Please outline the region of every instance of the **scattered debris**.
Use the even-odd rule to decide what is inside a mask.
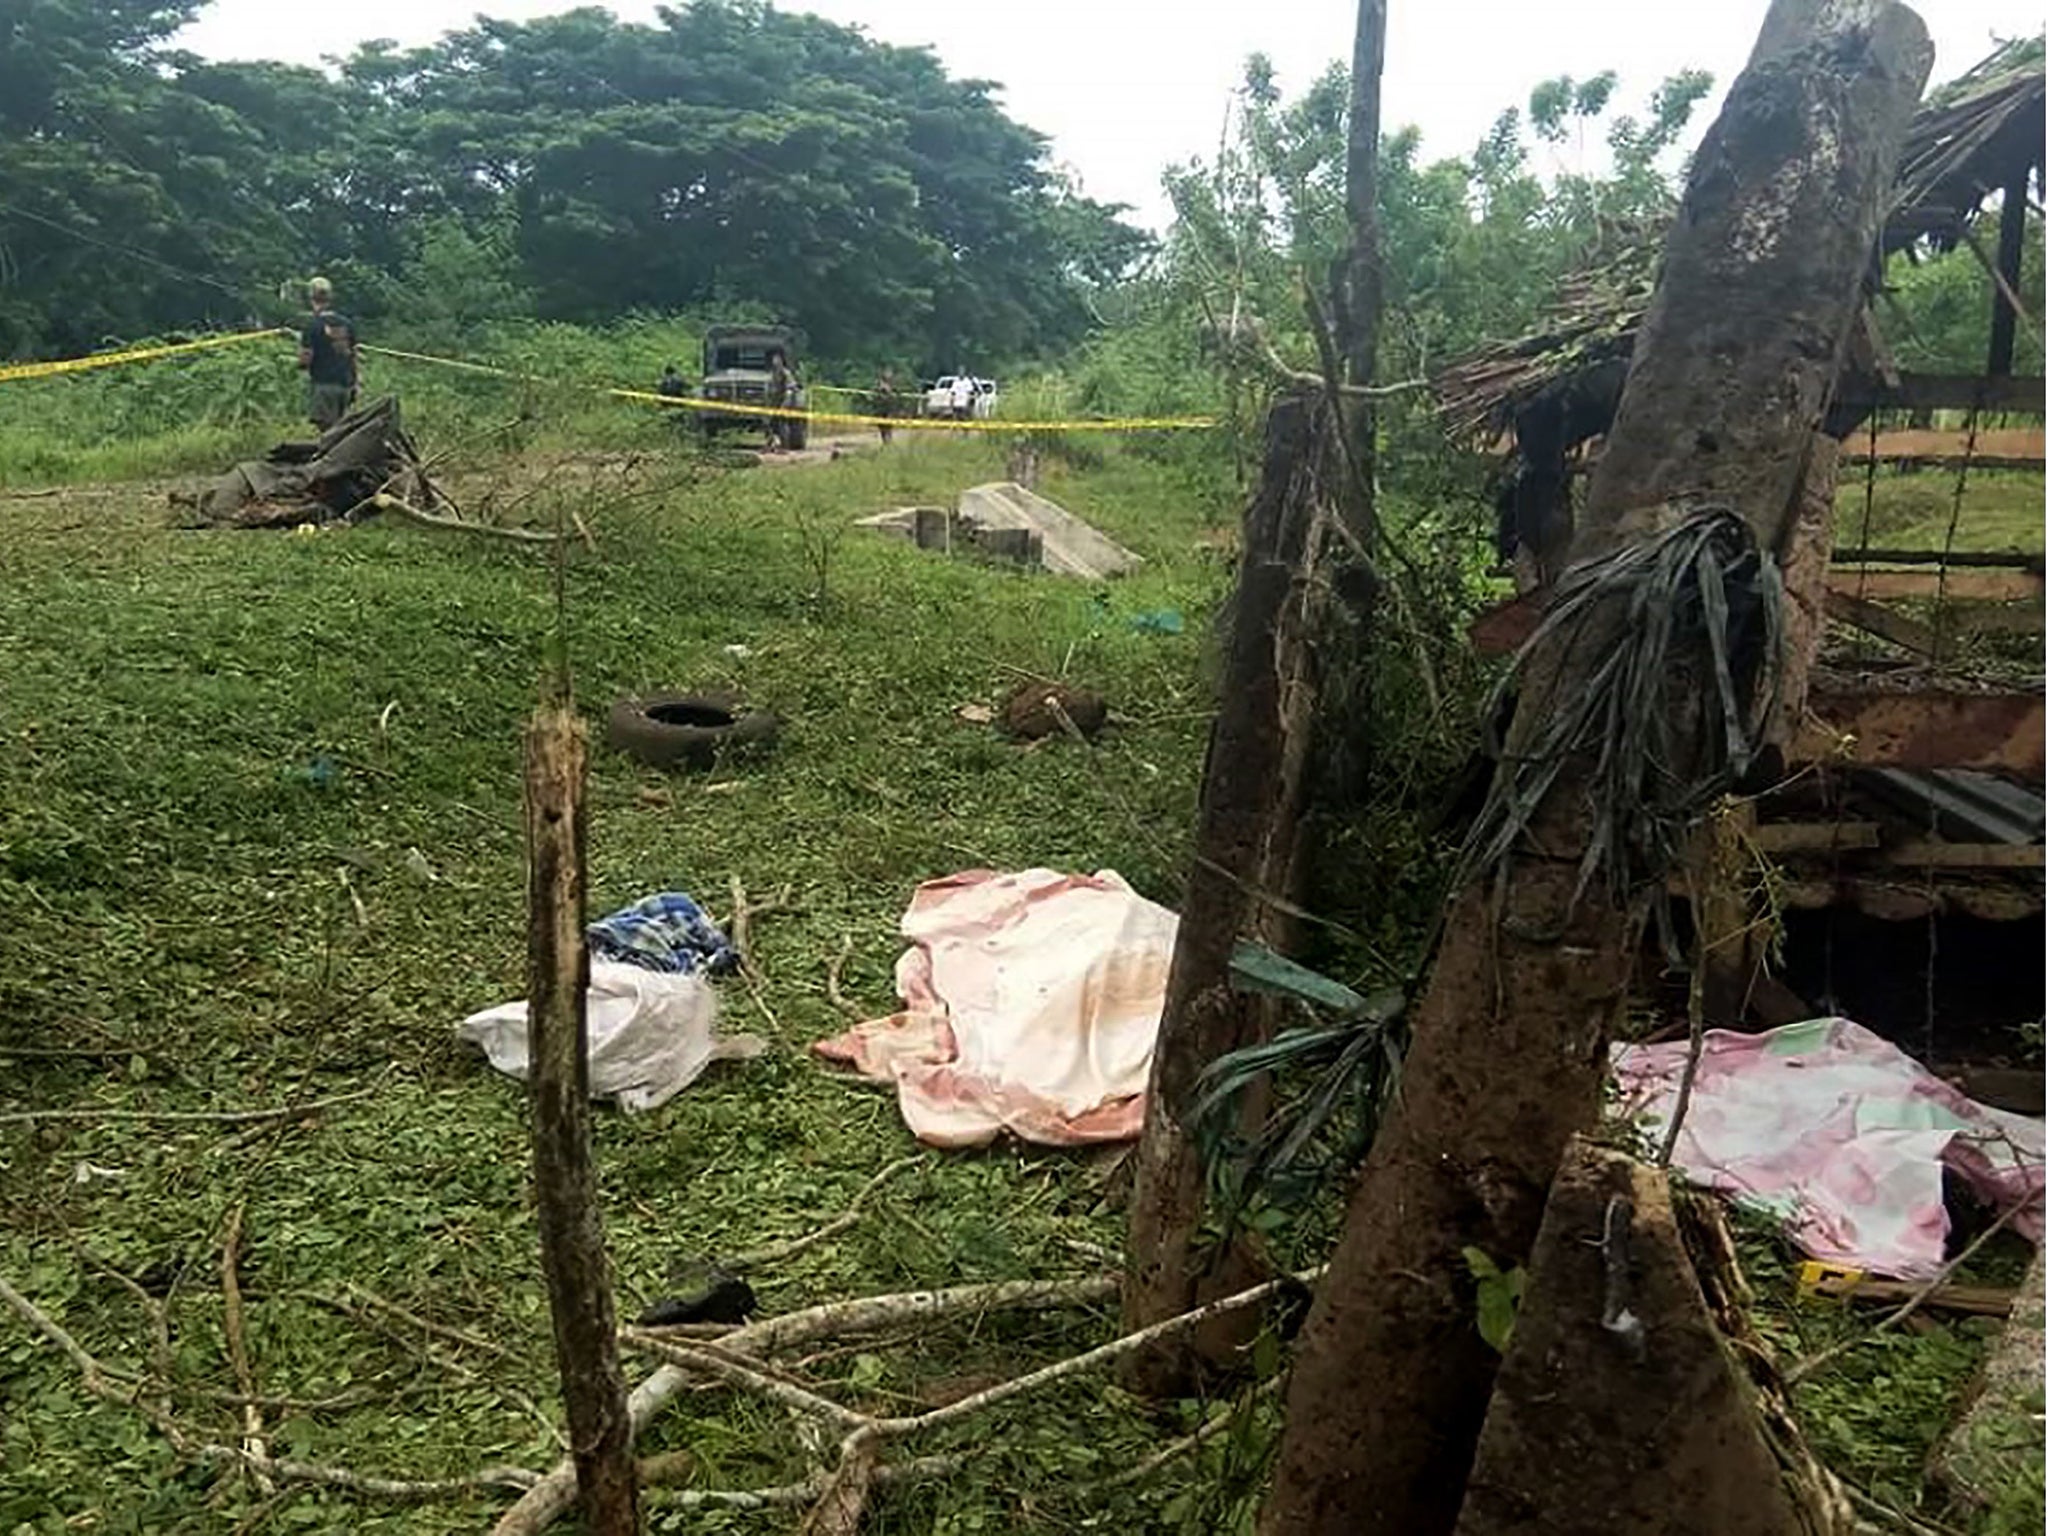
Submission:
[[[2044,1339],[2044,1284],[2042,1259],[2038,1254],[2011,1309],[2011,1316],[1993,1348],[1967,1409],[1935,1455],[1935,1472],[1964,1503],[1978,1507],[1992,1506],[2011,1490],[2022,1487],[2030,1468],[2038,1478],[2043,1451],[2041,1404]]]
[[[402,429],[398,401],[387,396],[350,413],[314,441],[279,443],[263,459],[239,463],[198,496],[195,509],[199,525],[245,528],[289,527],[360,518],[375,510],[371,502],[380,495],[424,513],[446,499],[429,480],[413,444]]]
[[[995,718],[995,711],[988,705],[970,702],[959,707],[955,712],[957,718],[967,723],[984,725],[992,723]]]
[[[1128,626],[1133,632],[1166,636],[1177,636],[1184,632],[1185,624],[1184,617],[1178,609],[1165,608],[1132,614],[1127,621]]]
[[[1809,1261],[1801,1265],[1796,1282],[1796,1295],[1803,1301],[1854,1302],[1895,1305],[1917,1298],[1919,1307],[1974,1316],[2005,1317],[2011,1314],[2017,1292],[2007,1287],[1941,1284],[1930,1287],[1905,1282],[1873,1279],[1857,1268]]]
[[[1078,732],[1083,737],[1093,739],[1107,723],[1108,709],[1100,696],[1089,690],[1033,679],[1020,684],[1005,699],[1000,712],[1001,728],[1009,735],[1028,741]]]
[[[767,1041],[751,1034],[719,1035],[717,995],[701,974],[654,971],[639,965],[599,960],[591,962],[587,993],[589,1089],[593,1097],[614,1097],[629,1113],[656,1109],[698,1078],[715,1061],[756,1057],[767,1049]],[[458,1025],[458,1037],[481,1046],[494,1069],[523,1080],[529,1065],[527,1003],[521,999],[471,1016]]]
[[[737,698],[726,693],[658,693],[621,699],[612,706],[607,723],[607,742],[613,749],[652,766],[709,769],[721,755],[735,748],[762,746],[776,739],[781,723],[772,713],[745,710]]]
[[[684,893],[668,892],[647,897],[588,926],[587,937],[592,957],[674,974],[704,973],[713,976],[727,975],[740,967],[741,952],[694,899]]]
[[[1828,1018],[1786,1026],[1756,1036],[1719,1030],[1706,1032],[1688,1108],[1676,1140],[1674,1165],[1700,1183],[1758,1205],[1780,1218],[1799,1245],[1814,1257],[1890,1276],[1921,1280],[1940,1272],[1949,1228],[1941,1184],[1947,1167],[2000,1211],[2023,1206],[2012,1225],[2039,1243],[2044,1179],[2044,1127],[2040,1120],[1992,1109],[1967,1098],[1890,1043],[1850,1020]],[[1686,1069],[1689,1042],[1618,1048],[1614,1065],[1625,1103],[1654,1123],[1669,1120]]]
[[[859,525],[909,538],[921,548],[1007,560],[1089,580],[1101,580],[1125,574],[1143,564],[1142,559],[1053,502],[1014,482],[995,482],[962,491],[957,510],[931,507],[908,507],[862,519]]]
[[[649,1328],[697,1324],[742,1324],[759,1308],[755,1293],[746,1281],[713,1261],[686,1267],[670,1278],[672,1284],[691,1287],[679,1294],[656,1301],[637,1318],[636,1327]]]

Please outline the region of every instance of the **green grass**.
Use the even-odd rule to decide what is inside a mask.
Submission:
[[[130,1274],[184,1269],[172,1308],[179,1379],[227,1388],[217,1270],[224,1213],[244,1201],[252,1344],[262,1392],[311,1398],[371,1387],[379,1400],[347,1411],[270,1415],[279,1450],[383,1473],[445,1476],[498,1460],[548,1465],[555,1451],[510,1391],[552,1404],[552,1367],[531,1217],[521,1093],[451,1034],[464,1014],[519,993],[523,948],[518,746],[554,613],[546,564],[521,552],[396,526],[294,535],[173,530],[157,496],[110,488],[7,501],[0,568],[0,1003],[10,1044],[107,1048],[106,1059],[14,1058],[6,1106],[235,1110],[376,1086],[314,1126],[249,1133],[92,1120],[0,1128],[0,1271],[109,1360],[144,1361],[144,1315],[80,1250]],[[722,1068],[644,1119],[601,1113],[596,1143],[623,1305],[651,1299],[677,1263],[807,1231],[911,1144],[888,1097],[828,1081],[804,1048],[844,1024],[823,995],[824,961],[852,938],[847,988],[877,1013],[890,1005],[895,923],[916,881],[973,864],[1119,869],[1153,897],[1175,904],[1204,737],[1201,638],[1224,568],[1195,538],[1223,508],[1195,482],[1121,450],[1084,475],[1051,466],[1045,489],[1149,557],[1099,621],[1082,584],[933,557],[847,526],[862,510],[937,498],[1001,472],[994,445],[943,440],[797,469],[728,474],[597,512],[598,554],[578,553],[567,574],[570,647],[584,710],[646,685],[733,685],[789,721],[772,754],[701,777],[662,778],[598,749],[591,782],[593,908],[679,887],[720,905],[734,876],[756,894],[789,885],[795,906],[758,924],[770,1026],[727,986],[730,1022],[773,1036],[767,1057]],[[1009,1148],[930,1158],[877,1201],[871,1221],[755,1281],[770,1310],[887,1289],[1085,1271],[1067,1240],[1116,1244],[1122,1224],[1100,1159]],[[0,1531],[226,1529],[261,1501],[177,1460],[140,1420],[91,1401],[64,1360],[12,1322],[0,1326]],[[882,1501],[876,1529],[926,1533],[1015,1526],[1075,1530],[1097,1515],[1150,1529],[1219,1530],[1229,1480],[1178,1496],[1179,1479],[1081,1506],[1057,1490],[1119,1466],[1173,1432],[1092,1380],[933,1442],[977,1448],[977,1477]],[[1108,1336],[1109,1317],[992,1322],[819,1366],[818,1377],[873,1405],[908,1401],[928,1379],[1047,1359]],[[956,706],[1064,666],[1132,721],[1093,752],[1059,742],[1025,753],[954,717]],[[690,1447],[712,1485],[783,1481],[804,1467],[786,1419],[721,1395],[694,1398],[661,1423],[653,1448]],[[504,1344],[518,1363],[471,1354],[462,1373],[292,1294],[349,1283]],[[301,1489],[267,1513],[271,1526],[382,1532],[481,1529],[494,1499],[406,1508]],[[791,1517],[668,1515],[659,1530],[778,1530]],[[1120,616],[1173,604],[1190,619],[1181,637],[1135,634]],[[229,1411],[190,1400],[182,1408],[218,1439],[235,1434]],[[342,766],[326,788],[305,771],[321,755]]]
[[[1953,470],[1926,468],[1911,471],[1879,466],[1873,475],[1860,465],[1843,465],[1837,493],[1837,539],[1839,547],[1860,547],[1867,535],[1869,546],[1896,549],[1953,549],[1965,551],[2025,551],[2040,554],[2044,544],[2043,476],[2038,472],[1978,469],[1965,476]]]
[[[132,1275],[174,1273],[175,1375],[187,1387],[229,1388],[217,1275],[223,1218],[243,1203],[252,1342],[262,1392],[315,1399],[366,1389],[362,1406],[268,1415],[278,1451],[389,1475],[452,1476],[495,1461],[547,1466],[556,1450],[518,1397],[552,1406],[554,1374],[532,1225],[522,1096],[452,1037],[459,1018],[520,991],[523,947],[518,745],[555,618],[551,571],[533,554],[398,526],[311,535],[177,531],[157,490],[116,484],[0,501],[0,1039],[19,1048],[103,1049],[104,1057],[11,1056],[5,1106],[234,1110],[376,1088],[315,1125],[252,1132],[92,1120],[0,1128],[0,1272],[110,1361],[144,1362],[143,1311],[85,1255]],[[1229,475],[1186,438],[1087,445],[1079,467],[1048,459],[1044,490],[1148,558],[1101,615],[1083,584],[934,557],[850,527],[866,510],[936,500],[1003,471],[997,442],[918,437],[817,467],[723,474],[666,462],[663,422],[616,407],[587,417],[564,396],[529,431],[529,457],[471,471],[462,494],[546,481],[530,513],[595,496],[599,548],[568,565],[569,647],[585,712],[642,686],[733,686],[789,721],[772,753],[704,776],[662,777],[598,749],[592,762],[592,908],[679,887],[722,907],[730,880],[794,898],[756,928],[771,1023],[725,986],[730,1024],[771,1035],[767,1057],[718,1069],[652,1116],[599,1115],[597,1148],[623,1308],[655,1297],[679,1263],[808,1231],[911,1145],[888,1097],[828,1080],[805,1047],[845,1023],[824,996],[825,961],[852,939],[847,988],[876,1013],[890,1006],[897,919],[916,881],[971,865],[1117,868],[1155,899],[1178,903],[1206,727],[1205,636],[1227,569],[1206,531],[1231,514]],[[0,1531],[302,1529],[416,1533],[482,1529],[501,1498],[404,1507],[300,1488],[269,1505],[240,1483],[180,1463],[141,1420],[91,1400],[64,1359],[10,1320],[0,1327]],[[972,1449],[975,1475],[878,1501],[875,1531],[1244,1530],[1277,1412],[1269,1402],[1190,1464],[1118,1495],[1074,1494],[1185,1428],[1200,1405],[1149,1411],[1088,1379],[917,1447]],[[770,1311],[882,1290],[1085,1271],[1071,1244],[1121,1241],[1119,1176],[1108,1158],[1004,1148],[927,1156],[847,1235],[753,1279]],[[259,448],[290,421],[292,395],[253,357],[241,415],[218,370],[143,395],[109,377],[33,386],[91,410],[27,421],[24,397],[0,386],[5,481],[217,469],[228,446]],[[1982,1345],[1948,1329],[1875,1347],[1804,1395],[1824,1451],[1875,1491],[1917,1502],[1919,1459]],[[907,1406],[935,1382],[1040,1363],[1110,1336],[1110,1316],[996,1319],[817,1363],[811,1373],[852,1402]],[[806,1469],[787,1418],[725,1394],[698,1394],[663,1418],[649,1449],[690,1449],[706,1486],[774,1484]],[[956,718],[959,704],[995,701],[1023,672],[1060,673],[1103,691],[1126,724],[1091,752],[1058,741],[1025,753]],[[303,1297],[350,1283],[506,1347],[510,1360],[365,1327]],[[424,446],[476,450],[504,395],[448,381],[405,386]],[[788,1531],[795,1516],[667,1513],[658,1531]],[[1126,616],[1174,605],[1188,620],[1178,637],[1135,633]],[[218,1440],[238,1432],[229,1411],[187,1396],[180,1409]],[[639,496],[621,497],[616,448],[651,449]],[[204,394],[220,420],[155,427]],[[608,452],[564,459],[564,441]]]
[[[1735,1219],[1746,1277],[1756,1293],[1755,1322],[1785,1363],[1854,1339],[1855,1346],[1796,1385],[1792,1403],[1811,1446],[1825,1465],[1865,1493],[1909,1515],[1942,1522],[1942,1528],[1993,1536],[2041,1526],[2041,1483],[2013,1489],[1990,1511],[1949,1507],[1945,1491],[1929,1482],[1930,1463],[1968,1398],[1998,1327],[1992,1320],[1927,1312],[1920,1327],[1873,1333],[1882,1309],[1795,1300],[1798,1257],[1765,1219],[1738,1212]],[[1959,1284],[2018,1286],[2032,1255],[2031,1244],[2009,1233],[1997,1239],[1952,1278]]]

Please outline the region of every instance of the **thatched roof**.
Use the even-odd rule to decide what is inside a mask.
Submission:
[[[2041,160],[2048,78],[2043,69],[2043,38],[2035,37],[2006,43],[1964,75],[1934,92],[1913,119],[1901,157],[1895,204],[1883,232],[1887,253],[1924,237],[1945,248],[1953,246],[1990,196],[2019,181]]]
[[[1662,229],[1641,231],[1632,247],[1609,251],[1566,281],[1543,327],[1532,335],[1480,349],[1445,366],[1432,381],[1442,419],[1453,436],[1488,443],[1514,432],[1518,415],[1561,394],[1615,394],[1652,291]],[[1964,75],[1931,94],[1911,123],[1882,243],[1887,253],[1924,240],[1944,249],[1954,246],[1989,199],[2041,161],[2048,79],[2043,72],[2043,40],[2039,37],[2007,43]]]

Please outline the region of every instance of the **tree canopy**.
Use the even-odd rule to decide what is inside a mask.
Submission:
[[[1144,251],[1148,239],[1051,170],[1043,137],[1004,114],[992,82],[952,79],[929,51],[883,45],[847,28],[750,0],[690,0],[642,26],[592,7],[525,24],[483,19],[422,49],[366,44],[333,75],[272,63],[207,63],[168,46],[202,0],[30,0],[0,32],[0,355],[75,351],[115,336],[240,322],[275,310],[281,285],[320,269],[335,274],[358,309],[412,311],[448,324],[504,312],[595,323],[635,310],[727,309],[796,323],[820,352],[844,356],[910,351],[939,366],[965,355],[1011,357],[1070,345],[1087,326],[1089,289],[1116,280]]]

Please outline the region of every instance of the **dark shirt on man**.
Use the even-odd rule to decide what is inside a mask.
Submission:
[[[354,354],[355,334],[352,322],[338,312],[327,310],[314,314],[301,335],[301,347],[310,354],[308,377],[312,383],[349,386],[356,382]]]

